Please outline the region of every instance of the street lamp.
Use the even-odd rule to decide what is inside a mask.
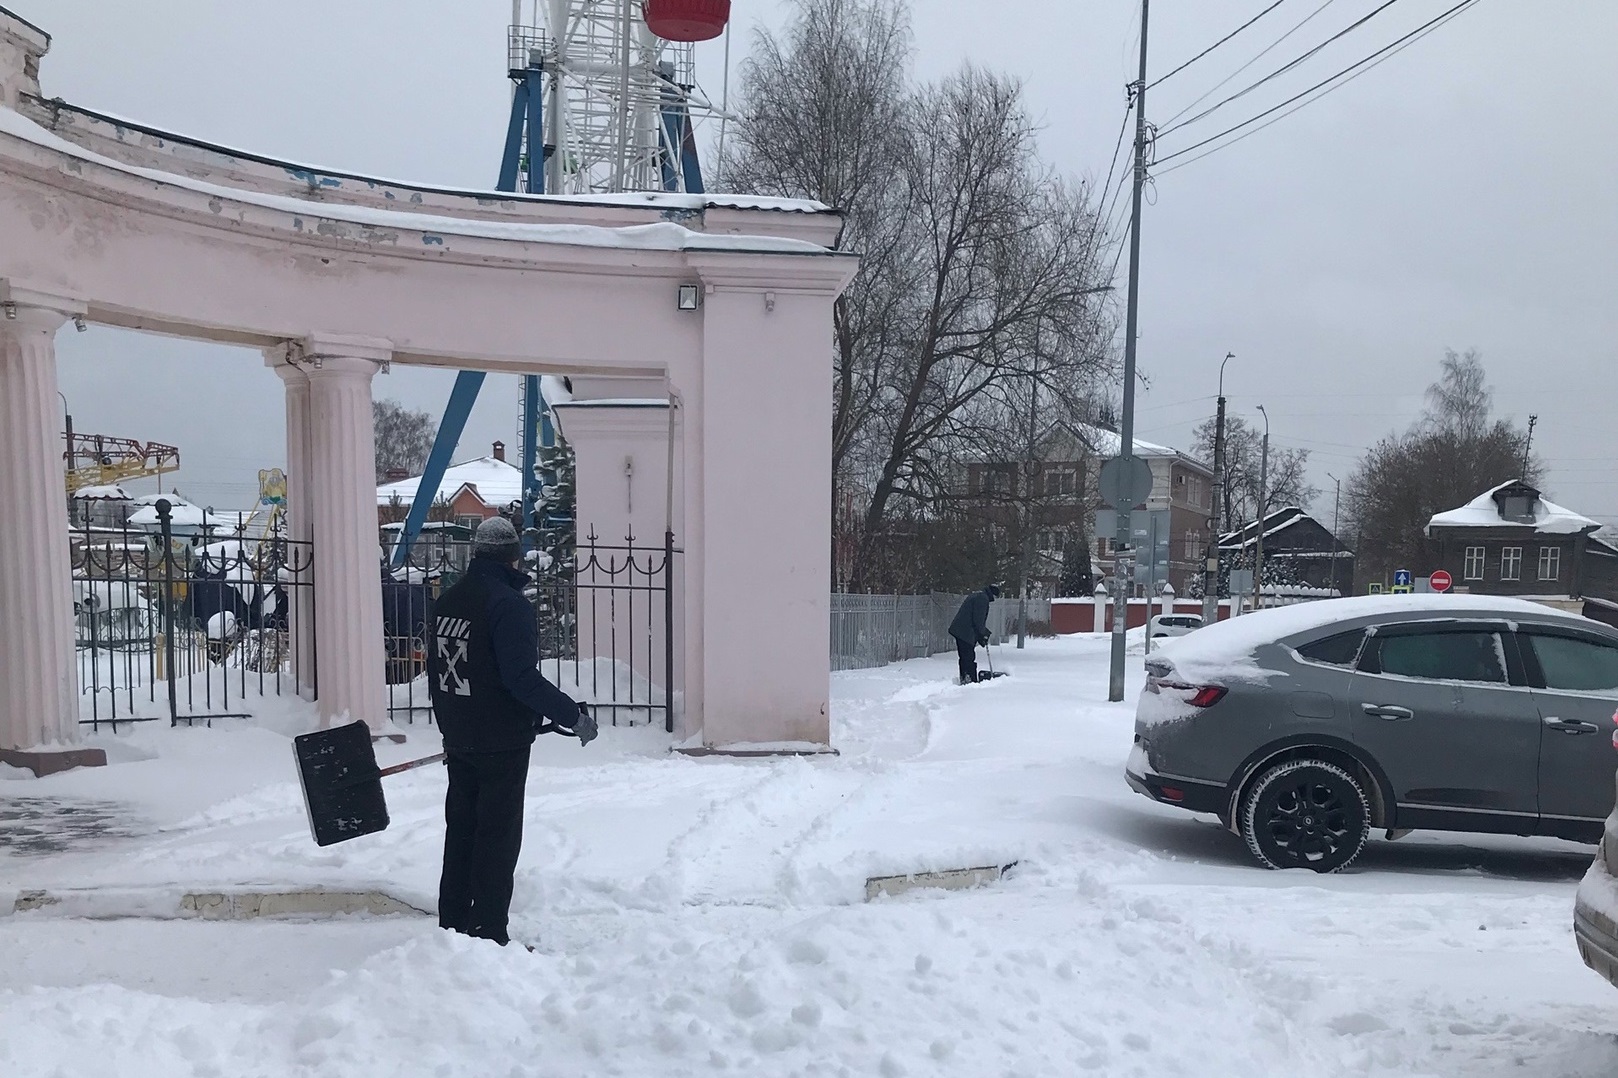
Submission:
[[[1333,519],[1330,588],[1332,592],[1332,597],[1338,597],[1339,593],[1337,585],[1337,558],[1339,542],[1338,537],[1341,480],[1328,472],[1326,476],[1334,482],[1334,510]]]
[[[1224,500],[1224,436],[1226,400],[1223,391],[1223,379],[1225,366],[1234,356],[1233,352],[1227,352],[1219,367],[1214,456],[1214,472],[1209,521],[1210,535],[1206,553],[1203,577],[1203,624],[1211,624],[1217,619],[1219,566],[1219,545],[1221,518],[1221,507]]]
[[[67,467],[70,474],[76,467],[76,462],[74,449],[72,419],[68,402],[65,394],[59,388],[58,395],[62,401],[64,408],[66,452]]]
[[[1263,541],[1267,511],[1268,491],[1267,478],[1269,438],[1269,420],[1266,407],[1261,404],[1256,409],[1264,416],[1265,430],[1262,442],[1260,487],[1257,511],[1257,534],[1255,542],[1254,569],[1255,609],[1262,609],[1263,587],[1262,580]]]

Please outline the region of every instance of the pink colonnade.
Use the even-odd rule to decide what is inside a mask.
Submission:
[[[683,553],[674,583],[681,697],[676,744],[713,752],[829,748],[829,395],[833,305],[858,263],[833,249],[842,222],[815,203],[699,196],[623,196],[592,201],[442,190],[317,170],[233,151],[45,99],[38,85],[39,63],[50,45],[44,33],[0,11],[0,455],[0,757],[42,770],[97,761],[79,742],[70,569],[56,403],[54,331],[70,319],[260,349],[285,386],[290,537],[314,543],[317,603],[293,614],[294,669],[317,667],[320,719],[363,718],[381,732],[386,708],[371,414],[372,382],[396,364],[574,376],[577,391],[569,436],[580,458],[580,528],[660,538],[670,517]],[[638,456],[649,482],[620,508],[618,486],[585,484]],[[670,400],[676,402],[674,460],[665,449]],[[697,310],[676,303],[681,286],[697,285]],[[758,632],[757,603],[769,599],[771,631]]]

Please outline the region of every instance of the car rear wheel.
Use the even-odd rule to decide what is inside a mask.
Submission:
[[[1305,759],[1283,762],[1260,774],[1246,794],[1241,813],[1242,831],[1253,857],[1270,869],[1304,868],[1323,873],[1339,871],[1351,863],[1363,849],[1370,830],[1369,802],[1358,780],[1339,765],[1320,760]]]

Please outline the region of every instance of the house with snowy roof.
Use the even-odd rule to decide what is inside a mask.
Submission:
[[[999,517],[1008,536],[1019,502],[1034,503],[1036,547],[1032,561],[1036,582],[1047,591],[1059,572],[1063,553],[1075,540],[1084,542],[1092,554],[1094,572],[1110,571],[1114,536],[1093,534],[1093,513],[1099,503],[1098,474],[1102,462],[1118,455],[1122,442],[1119,432],[1099,424],[1061,421],[1040,441],[1036,453],[1037,466],[1030,471],[1025,460],[988,459],[967,465],[965,494],[986,506],[992,518]],[[1164,554],[1158,577],[1183,592],[1190,588],[1205,559],[1213,491],[1213,471],[1206,463],[1181,450],[1135,438],[1132,451],[1151,468],[1153,488],[1144,505],[1168,524],[1158,543]]]
[[[1219,545],[1224,566],[1252,567],[1262,535],[1265,581],[1305,588],[1330,589],[1338,594],[1349,594],[1353,588],[1356,557],[1334,534],[1301,507],[1287,506],[1268,513],[1262,523],[1255,521],[1221,536]]]
[[[433,497],[434,506],[444,506],[440,518],[471,529],[522,500],[521,470],[506,460],[506,448],[503,442],[495,441],[490,455],[452,465],[447,469]],[[420,485],[421,476],[397,476],[377,487],[379,525],[402,519],[402,513],[408,511],[415,499]]]
[[[1456,590],[1479,594],[1524,596],[1572,602],[1590,597],[1611,602],[1618,601],[1618,544],[1597,535],[1601,523],[1546,500],[1537,488],[1520,480],[1511,480],[1481,494],[1464,506],[1432,516],[1426,533],[1439,544],[1439,565],[1451,574]]]

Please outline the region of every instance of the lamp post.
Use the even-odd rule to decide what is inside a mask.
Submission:
[[[1341,481],[1330,473],[1325,473],[1334,483],[1334,511],[1333,518],[1330,587],[1333,597],[1338,597],[1340,593],[1337,586],[1337,560],[1339,543],[1338,536]]]
[[[1214,457],[1214,473],[1209,522],[1210,535],[1205,558],[1203,589],[1203,624],[1212,624],[1218,617],[1219,548],[1221,509],[1224,498],[1224,436],[1226,401],[1223,391],[1223,378],[1225,366],[1235,355],[1228,351],[1219,368]]]
[[[72,419],[67,399],[62,391],[58,389],[58,395],[61,399],[64,407],[66,454],[67,467],[70,473],[76,468],[76,462],[73,441],[73,430]]]
[[[1257,531],[1255,543],[1254,570],[1255,610],[1263,609],[1263,541],[1267,511],[1268,492],[1267,479],[1268,470],[1269,422],[1267,411],[1263,405],[1258,405],[1258,411],[1264,416],[1265,432],[1262,440],[1260,490],[1257,511]]]

